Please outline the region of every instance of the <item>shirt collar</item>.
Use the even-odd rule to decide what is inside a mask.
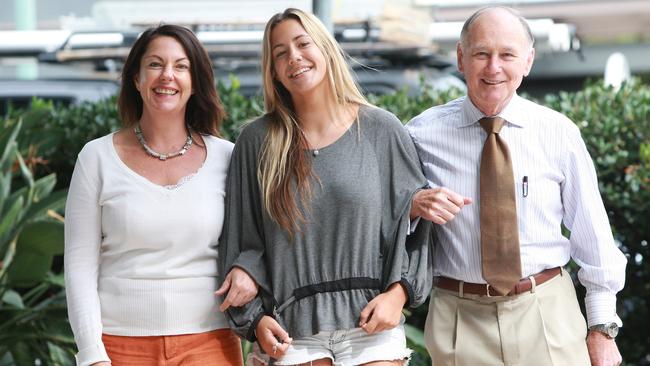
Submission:
[[[513,125],[524,128],[527,123],[527,119],[525,116],[523,103],[526,101],[515,93],[510,101],[501,112],[497,115]],[[477,123],[482,118],[487,116],[482,112],[472,103],[470,97],[466,96],[462,104],[461,111],[462,116],[461,120],[458,124],[458,128],[466,127]]]

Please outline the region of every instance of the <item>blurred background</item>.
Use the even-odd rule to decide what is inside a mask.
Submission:
[[[112,0],[2,0],[0,19],[0,104],[5,111],[7,100],[13,98],[15,105],[31,99],[30,89],[39,91],[40,95],[59,96],[65,102],[102,98],[114,93],[121,63],[138,33],[147,26],[161,22],[183,24],[195,30],[211,52],[219,78],[227,82],[229,73],[238,76],[243,94],[251,95],[259,92],[258,52],[263,25],[271,15],[289,6],[313,10],[326,22],[347,51],[367,68],[356,65],[361,83],[368,92],[384,94],[406,86],[416,91],[421,79],[438,89],[459,86],[455,65],[455,46],[463,21],[480,6],[490,3],[513,5],[529,20],[536,39],[537,57],[531,75],[525,80],[522,90],[534,95],[542,95],[560,90],[578,91],[588,78],[603,77],[608,64],[618,79],[629,73],[646,78],[650,71],[650,2],[646,0],[590,1],[526,0],[522,1],[342,0],[265,1],[261,0],[187,0],[128,1]],[[86,81],[78,84],[72,83],[74,79]],[[52,81],[30,83],[26,80]],[[67,84],[53,81],[68,80]],[[12,83],[16,79],[25,81]]]
[[[536,59],[531,73],[524,81],[519,92],[568,116],[579,126],[598,171],[600,188],[617,242],[628,258],[626,287],[618,296],[618,312],[625,322],[617,341],[626,365],[650,365],[650,271],[648,241],[650,237],[650,9],[650,0],[522,0],[518,1],[434,0],[235,0],[111,0],[0,0],[0,231],[0,365],[71,365],[76,351],[67,320],[62,263],[65,194],[77,153],[86,142],[120,127],[114,97],[120,86],[119,74],[128,50],[143,29],[162,22],[182,24],[194,30],[209,52],[219,80],[216,86],[230,114],[222,129],[224,137],[234,141],[243,123],[263,112],[259,57],[264,24],[272,15],[290,6],[312,11],[322,19],[350,57],[350,64],[370,101],[395,113],[404,122],[428,107],[454,99],[466,91],[463,79],[456,69],[455,49],[463,22],[472,12],[489,3],[515,7],[528,19],[536,40]],[[411,364],[430,364],[423,346],[422,332],[427,306],[407,311],[409,345],[416,351]],[[581,302],[585,289],[575,281]]]

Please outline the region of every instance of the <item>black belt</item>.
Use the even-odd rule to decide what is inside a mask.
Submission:
[[[381,283],[379,279],[377,279],[366,277],[354,277],[308,285],[294,289],[292,296],[274,309],[273,315],[276,316],[284,311],[289,306],[295,302],[307,297],[320,293],[333,292],[362,289],[372,289],[381,290]]]

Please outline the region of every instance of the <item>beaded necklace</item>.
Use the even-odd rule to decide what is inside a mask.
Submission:
[[[163,161],[179,156],[184,155],[188,151],[191,146],[193,142],[189,128],[187,128],[188,134],[187,138],[184,144],[181,149],[175,152],[167,153],[161,153],[157,152],[150,147],[147,143],[142,132],[140,127],[140,123],[138,121],[134,129],[135,134],[139,142],[147,154],[155,158],[157,158]]]

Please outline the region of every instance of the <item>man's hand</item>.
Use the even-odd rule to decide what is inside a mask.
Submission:
[[[464,197],[444,187],[438,187],[440,188],[425,189],[418,191],[413,197],[410,215],[411,220],[419,216],[426,220],[442,225],[454,219],[464,206],[472,203],[472,198]]]
[[[362,311],[360,315],[360,327],[369,334],[377,333],[386,330],[391,329],[400,324],[402,309],[408,298],[405,290],[400,283],[393,283],[386,292],[378,295],[369,302]]]
[[[258,293],[259,286],[245,271],[235,266],[227,275],[222,285],[215,293],[215,295],[221,296],[227,293],[227,295],[220,307],[220,311],[223,312],[231,306],[237,307],[245,305],[253,299]]]
[[[622,358],[614,339],[610,339],[602,333],[597,331],[589,331],[587,338],[587,346],[591,363],[592,366],[619,366],[622,362]]]
[[[259,344],[266,354],[275,359],[279,359],[284,356],[284,355],[292,341],[292,339],[289,335],[274,318],[264,315],[257,325],[255,333]]]

